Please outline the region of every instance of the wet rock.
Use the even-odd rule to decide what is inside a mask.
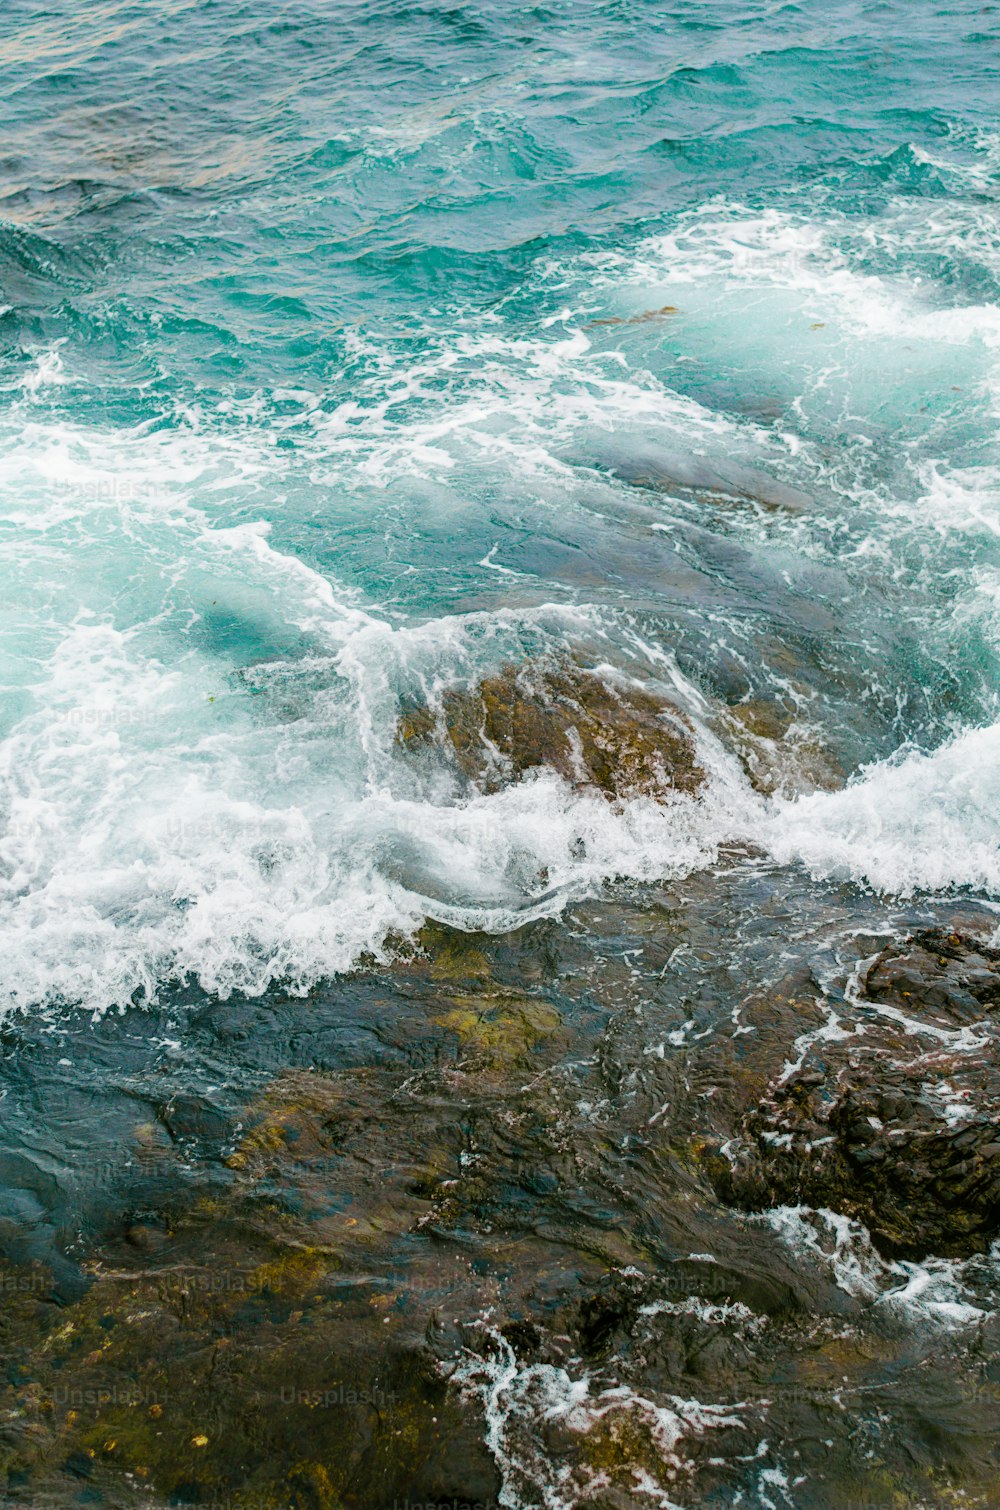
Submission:
[[[163,1249],[169,1240],[169,1233],[161,1226],[156,1226],[148,1222],[135,1222],[125,1231],[125,1241],[136,1250],[147,1253],[154,1253]]]
[[[882,951],[865,973],[856,1009],[832,1037],[816,1036],[796,1070],[774,1081],[764,1099],[743,1118],[737,1137],[708,1157],[716,1187],[723,1198],[749,1210],[785,1204],[827,1208],[863,1222],[879,1250],[889,1258],[962,1257],[987,1250],[1000,1228],[1000,1040],[988,1014],[1000,1005],[1000,953],[980,941],[930,930]]]
[[[508,1065],[531,1064],[534,1050],[545,1041],[559,1034],[561,1026],[559,1014],[551,1006],[528,997],[506,993],[493,1000],[476,997],[456,997],[450,1010],[438,1019],[441,1026],[456,1034],[464,1053],[479,1061]]]
[[[128,1265],[92,1264],[91,1289],[79,1303],[40,1318],[29,1352],[31,1366],[0,1391],[0,1481],[29,1483],[24,1503],[44,1503],[51,1479],[84,1473],[101,1491],[127,1480],[156,1496],[148,1502],[377,1509],[394,1501],[449,1502],[457,1496],[493,1503],[499,1486],[478,1418],[450,1397],[422,1333],[434,1293],[407,1289],[402,1256],[390,1262],[387,1252],[427,1204],[414,1199],[394,1209],[380,1187],[376,1149],[348,1151],[353,1168],[339,1191],[330,1175],[343,1155],[336,1139],[330,1145],[322,1119],[336,1113],[337,1097],[300,1090],[296,1104],[285,1098],[268,1108],[232,1197],[225,1201],[196,1200],[180,1218],[166,1261],[142,1248]],[[301,1154],[287,1135],[298,1127],[311,1136]],[[363,1219],[357,1198],[368,1185],[372,1198]],[[279,1207],[271,1179],[289,1186]]]
[[[157,1109],[157,1117],[175,1142],[195,1140],[221,1141],[229,1132],[230,1124],[225,1112],[204,1096],[191,1093],[177,1092]]]
[[[517,1319],[506,1323],[500,1328],[500,1332],[509,1345],[518,1359],[530,1361],[538,1354],[543,1342],[543,1335],[538,1326],[529,1320]]]
[[[690,720],[673,705],[643,688],[561,661],[552,660],[508,667],[471,690],[446,690],[437,709],[419,705],[403,712],[396,737],[408,751],[436,745],[448,751],[462,775],[482,789],[493,790],[538,768],[552,769],[576,787],[596,789],[611,798],[641,795],[661,798],[672,792],[695,793],[704,780],[697,763]]]
[[[634,1322],[639,1309],[642,1287],[633,1277],[615,1275],[598,1290],[587,1297],[580,1307],[576,1330],[583,1356],[597,1359],[609,1351],[617,1334],[627,1330]]]
[[[735,749],[754,788],[765,794],[793,795],[804,791],[835,790],[843,785],[844,773],[835,755],[821,744],[814,731],[798,722],[795,711],[763,697],[748,697],[726,709],[719,721],[723,738]]]
[[[762,872],[700,877],[574,907],[567,924],[535,923],[501,939],[428,927],[417,956],[294,1002],[267,1005],[284,1059],[258,1074],[230,1127],[195,1126],[204,1108],[176,1101],[182,1136],[149,1141],[143,1164],[127,1159],[130,1186],[101,1197],[114,1211],[73,1230],[74,1255],[85,1254],[86,1291],[56,1304],[47,1274],[7,1269],[0,1328],[8,1380],[0,1386],[0,1499],[13,1505],[76,1503],[80,1490],[110,1506],[185,1504],[376,1510],[399,1504],[498,1503],[501,1474],[486,1441],[486,1409],[509,1497],[626,1510],[655,1496],[677,1504],[757,1503],[760,1474],[795,1466],[801,1510],[856,1503],[862,1474],[876,1504],[942,1503],[954,1482],[972,1503],[988,1504],[995,1481],[995,1393],[970,1394],[995,1346],[984,1320],[971,1359],[932,1336],[881,1325],[880,1308],[845,1292],[762,1222],[718,1201],[704,1170],[753,1105],[771,1103],[805,1036],[817,1040],[798,1071],[801,1097],[822,1096],[851,1054],[819,1036],[831,1012],[812,969],[818,928],[794,964],[775,962],[777,938],[793,950],[798,880]],[[841,1004],[852,1053],[891,1028],[912,1059],[915,1047],[895,1014],[918,1016],[900,971],[913,942],[874,961],[858,1007]],[[925,1020],[963,1034],[973,1000],[989,1028],[988,994],[961,941],[949,965],[944,934],[921,968],[955,982]],[[370,1014],[379,1042],[334,1030]],[[211,1180],[192,1177],[191,1137],[205,1165],[215,1148]],[[928,1466],[928,1401],[940,1436]],[[255,1025],[239,1052],[249,1056],[263,1030]],[[904,1116],[906,1095],[881,1114]]]
[[[928,930],[915,935],[906,948],[890,947],[882,952],[868,971],[865,980],[865,991],[870,1000],[892,1004],[904,1010],[916,1007],[924,1014],[929,1010],[955,1024],[980,1021],[984,1011],[1000,1008],[1000,951],[981,940],[939,930]]]

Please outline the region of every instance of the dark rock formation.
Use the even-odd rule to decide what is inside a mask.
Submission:
[[[721,1167],[736,1203],[751,1204],[749,1176],[760,1179],[760,1202],[798,1197],[793,1171],[814,1168],[804,1199],[852,1211],[897,1244],[911,1201],[921,1244],[955,1229],[954,1211],[922,1181],[929,1165],[916,1136],[937,1119],[946,1138],[963,1130],[944,1110],[965,1100],[977,1127],[992,1084],[994,953],[943,931],[883,951],[867,970],[857,1000],[826,996],[828,913],[786,959],[774,941],[786,918],[803,919],[794,877],[737,869],[575,907],[570,927],[542,920],[498,938],[427,926],[414,956],[300,998],[196,1004],[185,1044],[206,1073],[179,1075],[174,1045],[143,1058],[171,1016],[78,1026],[78,1039],[132,1054],[121,1071],[79,1088],[63,1042],[30,1019],[7,1026],[56,1075],[47,1113],[72,1130],[84,1108],[94,1141],[127,1131],[127,1155],[106,1187],[92,1181],[56,1269],[0,1251],[0,1502],[12,1506],[259,1506],[261,1510],[388,1510],[388,1506],[565,1502],[587,1510],[639,1505],[761,1503],[760,1476],[796,1457],[800,1508],[995,1502],[999,1318],[985,1317],[972,1330],[904,1329],[893,1311],[848,1292],[765,1224],[718,1200],[705,1171]],[[904,1197],[860,1148],[880,1142],[870,1116],[912,1137],[913,1191]],[[959,1211],[978,1223],[972,1248],[989,1228],[988,1191],[966,1182]],[[802,1158],[768,1141],[782,1116]],[[833,997],[849,1039],[823,1038]],[[908,1033],[912,1020],[957,1039]],[[889,1139],[894,1181],[907,1175]]]
[[[989,1017],[1000,1005],[1000,952],[960,935],[929,931],[884,949],[867,971],[846,1037],[815,1039],[795,1072],[774,1082],[767,1096],[743,1118],[736,1141],[709,1159],[716,1187],[725,1200],[751,1210],[789,1203],[825,1207],[864,1222],[880,1250],[889,1257],[965,1256],[986,1250],[1000,1229],[1000,1058],[996,1025]]]

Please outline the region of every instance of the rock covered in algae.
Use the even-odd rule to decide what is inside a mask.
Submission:
[[[737,949],[718,950],[718,908],[694,907],[741,883],[734,874],[674,882],[643,902],[611,896],[575,909],[570,929],[543,919],[503,938],[428,927],[415,959],[295,1001],[213,1006],[213,1054],[240,1020],[239,1056],[273,1016],[283,1060],[241,1098],[239,1117],[212,1117],[202,1093],[155,1097],[163,1137],[141,1123],[126,1186],[87,1223],[86,1287],[0,1265],[6,1385],[0,1380],[0,1501],[15,1507],[99,1502],[113,1510],[193,1505],[269,1510],[389,1510],[389,1506],[568,1502],[584,1510],[662,1503],[731,1505],[750,1495],[759,1475],[799,1452],[801,1508],[995,1502],[995,1395],[980,1371],[1000,1321],[984,1319],[970,1354],[961,1334],[906,1333],[797,1257],[767,1226],[719,1204],[692,1149],[692,1133],[733,1127],[829,1013],[806,963],[762,983],[757,954],[733,986],[739,1019],[717,1009]],[[870,971],[871,989],[907,990],[903,949]],[[929,1398],[942,1445],[932,1473],[921,1453]],[[748,916],[756,921],[767,898],[757,879]],[[378,1030],[366,1048],[355,1031],[360,1022]]]
[[[663,797],[671,791],[697,792],[705,778],[696,761],[691,721],[670,702],[639,686],[604,677],[564,660],[547,660],[506,667],[468,690],[457,686],[444,692],[436,709],[421,704],[403,711],[396,737],[409,750],[435,745],[445,748],[464,777],[491,792],[537,768],[552,770],[577,787],[593,787],[608,797]]]
[[[990,1020],[1000,1006],[1000,952],[981,941],[933,929],[883,949],[864,974],[853,1022],[845,1018],[836,1037],[817,1036],[794,1073],[781,1077],[744,1119],[733,1153],[715,1163],[717,1187],[725,1198],[750,1209],[800,1203],[829,1209],[864,1222],[879,1250],[891,1258],[962,1257],[985,1251],[1000,1231],[1000,1021]]]
[[[536,768],[552,769],[576,787],[597,789],[608,798],[643,796],[662,798],[671,792],[695,793],[705,779],[697,763],[691,723],[684,713],[663,698],[632,683],[553,659],[506,667],[472,687],[445,690],[437,707],[418,705],[404,711],[397,730],[399,742],[410,751],[436,745],[447,751],[464,777],[481,789],[494,790]]]

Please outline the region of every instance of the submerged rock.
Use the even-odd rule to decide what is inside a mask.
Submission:
[[[734,1204],[754,1210],[786,1204],[822,1207],[864,1222],[880,1252],[891,1258],[962,1257],[985,1251],[1000,1231],[1000,1059],[996,1027],[987,1017],[1000,1007],[1000,952],[981,942],[952,933],[928,931],[882,951],[863,976],[853,1023],[842,1022],[834,1035],[817,1034],[794,1072],[775,1081],[761,1103],[745,1116],[736,1139],[710,1161],[718,1193]]]
[[[822,745],[815,731],[801,724],[794,711],[763,697],[747,697],[727,708],[720,719],[721,731],[740,759],[753,788],[763,794],[793,795],[802,791],[835,790],[843,785],[844,773],[834,754]]]
[[[404,712],[397,729],[398,742],[410,750],[436,745],[447,750],[464,776],[483,790],[494,790],[536,768],[549,768],[577,787],[594,788],[610,798],[645,796],[661,798],[672,792],[696,793],[705,778],[697,763],[691,722],[680,710],[662,698],[630,683],[609,680],[566,661],[538,661],[522,666],[509,665],[473,689],[452,688],[442,695],[438,709],[420,705]]]
[[[611,317],[597,318],[588,322],[589,327],[603,327],[646,324],[659,322],[679,312],[677,306],[668,304],[658,308],[646,310],[628,317]]]
[[[667,451],[657,447],[633,446],[627,454],[609,446],[598,459],[598,466],[633,486],[660,492],[689,492],[716,502],[731,500],[752,504],[765,510],[799,514],[809,511],[815,503],[811,495],[755,467],[732,460],[707,461],[704,457],[691,453]]]
[[[6,1504],[135,1506],[252,1505],[264,1510],[386,1510],[394,1504],[571,1503],[577,1507],[763,1502],[756,1488],[795,1455],[800,1510],[855,1505],[862,1472],[872,1505],[942,1503],[953,1485],[965,1505],[995,1502],[995,1397],[981,1370],[1000,1323],[984,1319],[973,1342],[902,1330],[893,1314],[837,1285],[821,1264],[806,1263],[767,1223],[719,1202],[696,1150],[711,1131],[730,1137],[749,1106],[764,1102],[805,1034],[820,1040],[830,1009],[806,960],[769,975],[776,930],[792,912],[770,876],[731,871],[576,907],[567,926],[544,919],[500,938],[428,925],[413,957],[299,1000],[207,1005],[197,1020],[215,1089],[181,1094],[174,1057],[154,1059],[150,1078],[107,1076],[87,1097],[130,1097],[145,1084],[159,1121],[136,1124],[134,1158],[70,1236],[82,1283],[71,1288],[38,1265],[0,1264],[0,1334],[8,1367],[0,1388],[0,1498]],[[922,1020],[963,1034],[988,1009],[994,960],[942,935],[940,953],[924,942],[886,951],[868,967],[864,1021],[885,1022],[922,968],[942,995]],[[237,1104],[215,1083],[227,1044],[253,1072]],[[939,1437],[933,1463],[922,1456],[929,1408]],[[721,915],[733,930],[726,950],[718,947]],[[720,908],[720,886],[746,903]]]

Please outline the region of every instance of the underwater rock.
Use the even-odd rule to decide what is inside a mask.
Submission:
[[[822,746],[814,732],[797,721],[795,714],[770,699],[747,697],[727,708],[719,720],[724,737],[737,754],[754,789],[766,795],[791,796],[804,791],[835,790],[843,785],[844,773],[834,754]]]
[[[653,693],[626,682],[614,682],[566,661],[538,661],[520,666],[509,665],[473,689],[449,689],[442,695],[438,709],[419,705],[403,712],[396,737],[408,751],[436,745],[447,750],[464,776],[479,787],[492,791],[536,768],[551,768],[576,787],[595,788],[610,798],[642,796],[661,798],[672,792],[696,793],[705,778],[697,763],[690,720],[678,709]]]
[[[694,454],[648,446],[633,446],[627,453],[614,446],[607,446],[596,460],[600,468],[630,485],[658,492],[689,492],[717,500],[733,499],[756,505],[767,511],[797,514],[807,513],[815,505],[811,495],[756,468],[731,459],[715,462]]]
[[[658,308],[646,310],[628,317],[611,317],[597,318],[588,322],[588,327],[605,327],[629,325],[639,325],[659,322],[679,312],[676,305],[667,304]]]
[[[1000,1058],[996,1028],[987,1015],[1000,1004],[1000,952],[972,938],[934,930],[883,950],[864,974],[854,1025],[842,1021],[838,1035],[817,1035],[794,1072],[775,1081],[764,1099],[744,1117],[736,1139],[709,1160],[717,1190],[727,1200],[746,1209],[803,1204],[852,1217],[867,1226],[878,1249],[888,1258],[963,1257],[986,1250],[1000,1231]]]

